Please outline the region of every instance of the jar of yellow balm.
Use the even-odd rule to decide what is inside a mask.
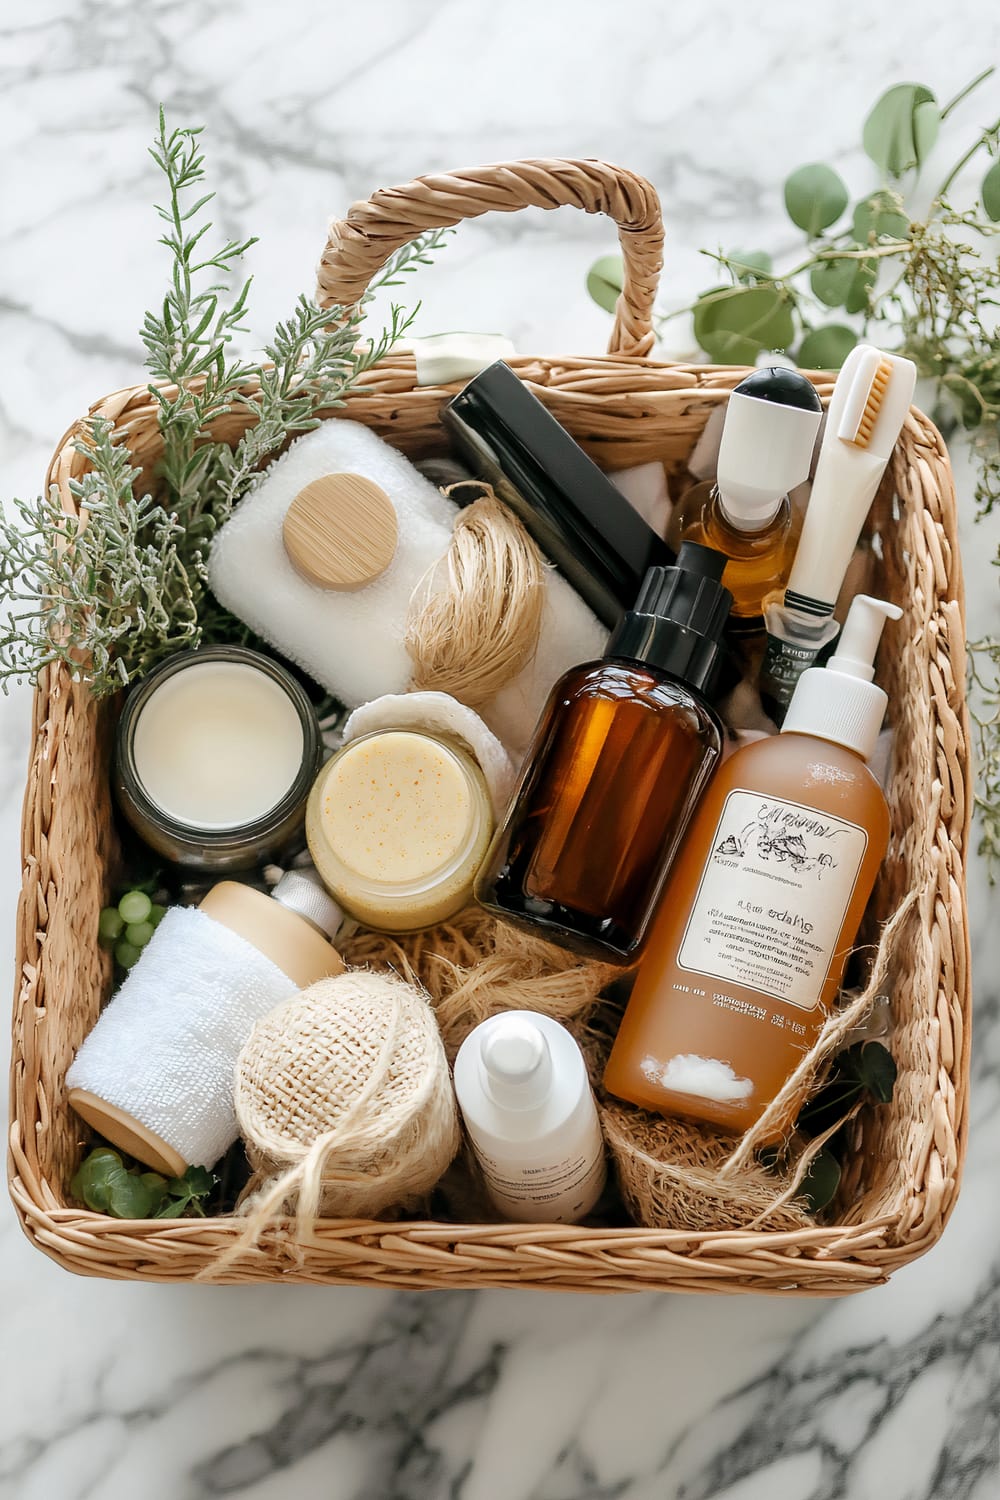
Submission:
[[[414,931],[441,922],[471,902],[474,878],[486,854],[495,824],[490,795],[482,770],[464,746],[426,730],[387,728],[364,734],[344,745],[325,765],[314,784],[307,806],[306,831],[310,852],[323,882],[350,915],[367,927],[390,932]]]

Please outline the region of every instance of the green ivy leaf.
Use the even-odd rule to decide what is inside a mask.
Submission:
[[[150,1194],[150,1206],[146,1216],[155,1216],[156,1211],[162,1203],[167,1194],[167,1183],[163,1176],[153,1171],[140,1174],[140,1180],[146,1187]]]
[[[624,278],[623,260],[620,254],[608,254],[595,261],[588,272],[586,283],[588,293],[595,303],[609,313],[615,313],[618,298],[622,290]]]
[[[895,1061],[887,1048],[877,1041],[872,1041],[861,1044],[858,1066],[858,1077],[878,1102],[883,1103],[891,1102],[897,1075],[897,1067]]]
[[[190,1200],[186,1198],[175,1198],[170,1200],[163,1206],[157,1210],[153,1216],[158,1219],[176,1219],[181,1217],[187,1208]]]
[[[89,1153],[72,1179],[71,1188],[72,1194],[94,1212],[108,1212],[111,1191],[114,1185],[127,1174],[122,1159],[118,1153],[106,1147],[100,1147]]]
[[[810,1212],[817,1213],[828,1205],[835,1195],[841,1179],[841,1166],[830,1149],[824,1145],[810,1162],[800,1187],[799,1196],[804,1199]]]
[[[981,196],[983,208],[990,220],[994,222],[1000,222],[1000,159],[993,162],[984,177],[981,190]]]
[[[940,128],[941,117],[934,94],[924,86],[916,84],[900,84],[892,87],[879,98],[865,121],[862,138],[864,150],[880,169],[893,178],[898,178],[909,170],[920,166],[934,145]]]
[[[189,1166],[182,1180],[185,1184],[190,1197],[203,1197],[211,1192],[217,1181],[216,1176],[209,1170],[203,1166]]]
[[[143,1180],[141,1176],[123,1171],[120,1177],[113,1182],[108,1192],[108,1211],[113,1217],[125,1219],[140,1219],[150,1217],[154,1198],[152,1190]]]
[[[888,190],[880,190],[857,204],[853,217],[853,235],[859,249],[864,248],[875,239],[905,239],[909,237],[910,221],[903,209],[898,195]]]
[[[838,307],[843,305],[852,288],[857,272],[857,261],[845,258],[833,258],[819,262],[811,268],[810,275],[810,286],[815,296],[828,307]]]
[[[787,178],[784,189],[785,206],[792,221],[813,239],[840,217],[848,203],[848,190],[839,174],[827,165],[816,163],[800,167]]]
[[[787,350],[794,338],[794,320],[788,299],[773,287],[758,286],[747,288],[737,288],[724,295],[716,294],[707,295],[695,307],[693,321],[695,336],[700,346],[716,363],[752,364],[762,351]]]
[[[727,257],[730,268],[742,284],[753,284],[760,280],[770,280],[773,267],[772,257],[764,250],[731,251]]]
[[[804,369],[838,370],[857,342],[857,336],[853,330],[845,325],[831,324],[810,331],[803,340],[798,352],[797,364]]]

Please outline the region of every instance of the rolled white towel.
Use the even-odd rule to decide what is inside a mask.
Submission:
[[[83,1090],[124,1112],[165,1142],[189,1165],[213,1166],[238,1136],[233,1096],[234,1067],[254,1024],[282,1001],[297,993],[298,985],[248,941],[196,908],[170,908],[132,970],[78,1051],[66,1077],[66,1088]]]

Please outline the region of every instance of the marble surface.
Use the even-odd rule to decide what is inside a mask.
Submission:
[[[942,1243],[885,1287],[840,1302],[673,1296],[597,1299],[539,1293],[396,1294],[345,1289],[156,1287],[75,1280],[28,1247],[9,1212],[1,1216],[0,1496],[7,1500],[190,1500],[237,1494],[260,1500],[660,1500],[984,1500],[997,1494],[1000,1405],[1000,951],[982,870],[971,881],[977,996],[971,1145],[963,1194]],[[160,99],[176,120],[203,122],[219,219],[231,233],[259,232],[251,325],[259,338],[309,283],[328,217],[373,188],[431,169],[525,154],[606,155],[647,174],[661,190],[669,229],[667,301],[710,282],[697,248],[784,242],[779,183],[802,160],[832,158],[856,189],[869,180],[857,143],[860,118],[883,86],[911,76],[948,97],[989,60],[983,0],[913,0],[905,12],[844,0],[837,6],[601,3],[591,0],[383,0],[379,6],[260,0],[210,10],[193,0],[36,0],[0,16],[0,251],[0,436],[4,493],[37,488],[54,442],[93,397],[141,378],[136,329],[164,274],[150,203],[157,183],[145,150]],[[610,226],[566,211],[484,219],[466,228],[420,285],[422,332],[457,326],[507,330],[524,351],[599,350],[608,324],[582,290],[588,262],[614,245]],[[27,693],[0,702],[0,948],[11,973],[19,797],[27,739]],[[966,527],[971,631],[997,629],[996,533]],[[997,89],[960,117],[967,138],[997,112]],[[955,452],[964,513],[971,511],[968,461]]]

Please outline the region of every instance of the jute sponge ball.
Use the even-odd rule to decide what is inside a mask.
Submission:
[[[252,1164],[265,1185],[258,1208],[296,1200],[299,1216],[373,1217],[391,1208],[411,1206],[436,1183],[456,1153],[460,1137],[454,1093],[439,1031],[428,1000],[416,987],[392,975],[357,970],[320,981],[277,1007],[256,1025],[240,1055],[235,1074],[235,1110]]]

